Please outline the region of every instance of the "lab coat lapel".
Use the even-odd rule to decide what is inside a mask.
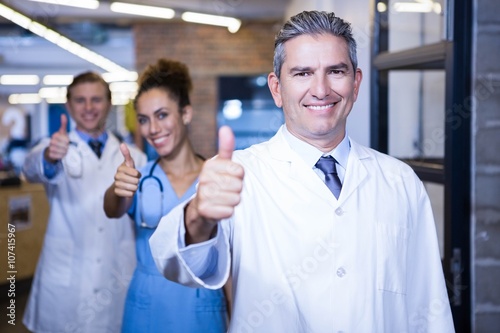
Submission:
[[[364,182],[368,179],[368,171],[363,162],[363,160],[370,158],[368,154],[363,150],[359,148],[361,148],[357,143],[350,139],[351,147],[349,155],[347,167],[341,192],[339,199],[339,202],[342,202],[348,199],[351,194]]]
[[[92,150],[86,141],[82,140],[82,138],[74,131],[73,131],[69,133],[69,135],[70,141],[76,143],[77,145],[77,149],[79,150],[83,160],[84,165],[90,159],[95,158],[97,161],[97,158]]]
[[[280,130],[271,142],[270,149],[270,153],[273,158],[287,163],[288,169],[282,171],[288,173],[290,179],[301,183],[312,193],[323,199],[328,198],[331,194],[326,186],[320,186],[321,180],[312,169],[307,166],[301,157],[296,154],[289,146]],[[370,158],[369,154],[358,144],[350,138],[351,148],[349,155],[347,168],[340,196],[337,201],[339,204],[348,199],[357,189],[360,185],[368,179],[369,172],[362,161]],[[336,201],[326,200],[331,203]]]
[[[277,165],[282,165],[284,166],[282,171],[289,177],[291,181],[298,182],[314,195],[330,204],[335,200],[329,200],[330,197],[334,199],[335,198],[327,187],[323,185],[321,180],[315,173],[311,167],[307,166],[303,159],[289,146],[280,130],[270,143],[269,151],[273,159],[277,160],[282,163],[277,163]]]
[[[109,155],[121,154],[120,150],[119,149],[115,149],[115,147],[120,145],[120,143],[118,139],[112,132],[108,131],[108,138],[106,143],[103,148],[100,161],[101,160],[105,160],[109,158],[108,154]]]

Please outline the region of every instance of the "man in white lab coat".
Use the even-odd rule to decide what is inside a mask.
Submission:
[[[219,133],[219,155],[206,163],[200,175],[197,193],[188,203],[178,207],[162,220],[149,242],[157,267],[168,278],[187,285],[220,288],[231,274],[233,281],[233,309],[229,332],[279,332],[296,333],[315,332],[386,333],[423,332],[450,333],[454,328],[440,258],[434,222],[429,199],[422,183],[408,165],[356,143],[346,134],[346,119],[356,100],[363,74],[357,67],[356,48],[350,25],[332,13],[318,12],[303,12],[291,18],[277,35],[275,42],[274,71],[268,75],[268,84],[277,106],[283,108],[285,123],[271,140],[234,153],[234,138],[230,129],[223,127]],[[331,170],[323,170],[324,160],[330,161]]]
[[[125,296],[136,261],[132,220],[127,217],[116,219],[107,218],[103,210],[103,198],[105,190],[111,185],[116,168],[124,161],[119,149],[119,140],[104,127],[111,108],[111,94],[108,84],[97,73],[87,72],[76,76],[68,88],[66,108],[76,124],[75,130],[67,134],[67,119],[65,115],[61,115],[61,127],[51,138],[42,140],[28,155],[24,163],[23,172],[28,181],[43,183],[50,205],[50,215],[42,249],[33,282],[23,321],[29,330],[39,333],[46,332],[80,332],[99,333],[120,332]],[[138,149],[131,147],[130,149],[136,164],[144,165],[147,157]]]

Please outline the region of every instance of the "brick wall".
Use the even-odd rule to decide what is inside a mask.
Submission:
[[[274,45],[274,36],[280,26],[279,22],[245,22],[236,34],[231,34],[224,28],[178,22],[168,22],[166,23],[146,23],[136,24],[133,29],[136,47],[136,69],[140,72],[150,63],[154,62],[161,57],[167,57],[184,62],[189,66],[194,86],[191,100],[195,113],[190,129],[190,136],[196,151],[206,157],[211,157],[216,153],[217,137],[216,126],[217,96],[218,98],[217,78],[221,75],[235,75],[269,73],[272,69],[272,64]]]
[[[474,46],[473,55],[473,91],[475,104],[473,111],[474,117],[472,134],[473,146],[472,166],[473,174],[472,212],[475,231],[472,245],[474,249],[473,268],[473,296],[472,313],[474,332],[481,333],[499,332],[500,326],[500,177],[500,61],[500,19],[497,0],[474,0],[474,6],[476,13],[476,28],[473,33]]]

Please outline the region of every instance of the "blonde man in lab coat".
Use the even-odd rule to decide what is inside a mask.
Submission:
[[[102,209],[104,191],[111,185],[115,170],[124,161],[119,149],[120,140],[106,129],[106,120],[111,108],[111,93],[108,85],[98,73],[86,72],[75,77],[67,90],[66,108],[76,124],[75,130],[67,133],[67,117],[62,114],[60,129],[49,138],[41,141],[28,155],[24,163],[23,172],[28,181],[42,183],[45,187],[50,206],[50,215],[42,249],[33,282],[23,321],[29,330],[39,333],[68,332],[108,333],[120,331],[126,292],[136,261],[133,226],[128,216],[118,219],[108,219]],[[144,165],[147,157],[139,150],[130,146],[131,153],[137,165]]]
[[[356,143],[346,134],[346,120],[356,100],[363,74],[357,66],[356,47],[349,24],[331,13],[313,11],[301,13],[289,19],[275,39],[274,71],[268,75],[268,84],[276,105],[283,108],[285,123],[271,140],[240,151],[234,151],[234,136],[228,127],[219,131],[219,155],[206,162],[200,174],[197,194],[186,204],[179,206],[163,219],[150,240],[151,249],[158,268],[168,278],[187,285],[220,288],[229,276],[233,276],[233,309],[229,332],[276,332],[299,333],[348,332],[352,333],[423,332],[446,333],[454,331],[430,203],[423,185],[409,166],[393,158]],[[323,171],[325,163],[330,163],[331,169]]]

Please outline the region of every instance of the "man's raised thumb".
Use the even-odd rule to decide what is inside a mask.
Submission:
[[[234,135],[230,127],[226,126],[222,126],[219,130],[219,141],[218,158],[227,159],[231,159],[235,146],[235,140]]]
[[[120,148],[120,150],[125,160],[125,165],[127,165],[129,167],[135,168],[135,164],[133,159],[132,158],[129,150],[126,144],[125,143],[121,143]]]
[[[63,134],[67,134],[67,117],[63,112],[60,117],[60,124],[59,132]]]

